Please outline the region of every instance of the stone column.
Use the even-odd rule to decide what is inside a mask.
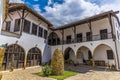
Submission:
[[[95,67],[94,56],[93,54],[92,59],[92,66]]]
[[[26,69],[27,57],[27,55],[25,53],[24,60],[24,69]]]
[[[77,62],[77,53],[75,53],[75,62],[74,60],[76,66]]]

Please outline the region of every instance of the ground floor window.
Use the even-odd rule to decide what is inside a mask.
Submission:
[[[113,55],[113,51],[111,50],[107,50],[107,58],[110,59],[114,59]]]
[[[33,47],[35,48],[30,49],[27,55],[27,64],[28,68],[30,66],[36,66],[41,64],[41,60],[42,60],[41,56],[41,52],[37,47]]]
[[[6,70],[12,68],[10,67],[17,68],[23,68],[24,66],[24,60],[25,54],[24,49],[20,46],[16,44],[14,44],[9,46],[6,48],[6,49],[3,61],[3,65],[1,66],[3,66],[3,70]]]

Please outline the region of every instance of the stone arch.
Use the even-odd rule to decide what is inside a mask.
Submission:
[[[60,43],[60,39],[56,33],[55,32],[51,32],[48,37],[48,44],[51,45],[59,45]]]
[[[94,65],[99,66],[107,66],[108,64],[111,65],[116,65],[115,56],[115,54],[113,50],[109,45],[105,44],[98,44],[100,45],[96,46],[93,52]]]
[[[64,52],[64,59],[65,61],[68,60],[68,59],[73,61],[74,63],[75,61],[75,54],[74,50],[70,47],[69,47],[65,49]]]
[[[88,61],[92,60],[92,54],[91,50],[87,47],[86,46],[82,46],[78,48],[76,54],[76,59],[78,64],[87,64]]]
[[[7,46],[4,56],[3,63],[3,70],[10,69],[11,67],[16,68],[23,68],[24,66],[25,55],[25,51],[23,47],[18,44],[11,44]]]
[[[32,47],[34,48],[29,49],[27,56],[27,67],[34,66],[36,66],[41,65],[42,59],[42,53],[40,49],[36,47]]]

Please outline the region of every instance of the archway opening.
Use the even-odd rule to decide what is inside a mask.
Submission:
[[[77,57],[76,55],[77,59],[77,63],[80,64],[86,64],[91,65],[92,63],[91,64],[92,58],[92,54],[90,50],[88,50],[90,49],[84,46],[83,46],[81,47],[77,50]]]
[[[70,48],[67,48],[64,52],[64,57],[65,63],[74,63],[75,61],[75,54],[73,49],[69,47]]]
[[[93,57],[94,55],[94,60],[95,66],[106,66],[110,65],[113,66],[111,65],[115,66],[114,54],[112,49],[110,49],[112,48],[107,45],[103,44],[100,45],[95,48],[93,55],[94,53]]]
[[[24,66],[24,64],[25,52],[23,48],[17,44],[12,44],[14,45],[11,45],[7,47],[4,55],[3,64],[3,70],[10,69],[12,67],[16,69],[17,68],[23,68]]]
[[[50,35],[48,37],[48,44],[51,45],[59,45],[60,43],[60,39],[56,33],[54,32],[50,33]]]
[[[42,59],[41,52],[37,47],[35,47],[33,48],[28,51],[27,58],[27,67],[34,66],[42,65],[41,64]]]

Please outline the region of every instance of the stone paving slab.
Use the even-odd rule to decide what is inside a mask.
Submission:
[[[41,71],[41,67],[31,67],[33,68],[28,68],[24,70],[22,69],[12,71],[14,72],[4,71],[3,74],[2,80],[56,80],[54,79],[45,77],[41,77],[33,74],[34,73],[40,72]]]
[[[92,69],[91,67],[85,66],[79,66],[75,67],[70,65],[67,65],[70,67],[67,67],[71,70],[79,71],[79,74],[78,74],[74,76],[72,76],[64,80],[120,80],[120,71],[108,71],[97,69]],[[54,79],[45,77],[41,77],[33,74],[34,73],[40,72],[41,71],[41,67],[31,67],[33,68],[28,68],[24,70],[22,69],[12,71],[14,72],[5,71],[3,72],[3,76],[2,80],[56,80]]]
[[[68,78],[64,80],[120,80],[120,71],[106,71],[106,69],[100,68],[94,68],[90,66],[84,65],[72,66],[74,65],[68,65],[64,67],[67,67],[68,70],[76,71],[80,73],[76,75]]]
[[[107,72],[101,71],[103,72],[99,71],[92,71],[94,72],[90,72],[83,74],[81,73],[77,75],[70,77],[64,80],[120,80],[120,72]]]

